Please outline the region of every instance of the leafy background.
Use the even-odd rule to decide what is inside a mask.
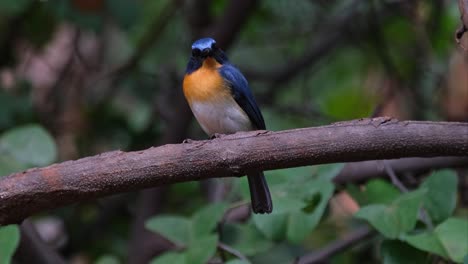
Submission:
[[[268,129],[277,130],[326,124],[336,121],[379,115],[388,115],[403,119],[468,121],[467,56],[454,44],[453,35],[459,21],[459,12],[455,1],[288,1],[284,0],[262,1],[192,0],[181,1],[77,0],[1,0],[0,6],[0,175],[117,149],[135,150],[168,143],[179,143],[185,138],[206,138],[193,120],[181,94],[181,81],[190,51],[190,43],[197,37],[214,34],[216,27],[229,36],[218,39],[227,50],[231,60],[245,73],[265,117]],[[335,186],[331,180],[343,167],[343,163],[266,172],[270,185],[275,207],[273,215],[249,215],[247,206],[249,200],[247,183],[245,178],[184,183],[114,196],[59,209],[32,217],[30,223],[53,252],[70,263],[288,263],[305,260],[307,256],[364,228],[370,235],[355,242],[352,248],[338,252],[326,260],[331,263],[468,263],[467,171],[450,169],[419,174],[398,175],[409,190],[401,192],[386,179],[372,179],[363,183],[350,182],[344,186]],[[28,250],[27,230],[25,224],[0,227],[0,263],[30,263],[39,261]],[[227,23],[222,18],[240,6],[248,6]]]

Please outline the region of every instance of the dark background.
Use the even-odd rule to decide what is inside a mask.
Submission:
[[[336,121],[373,116],[391,116],[399,119],[468,121],[468,59],[453,38],[461,16],[455,1],[369,1],[335,0],[297,1],[277,0],[267,1],[245,0],[139,0],[71,0],[1,0],[0,9],[0,175],[36,166],[88,156],[112,150],[138,150],[169,143],[180,143],[184,138],[206,139],[183,98],[181,85],[192,42],[199,37],[212,36],[246,76],[262,111],[269,131],[328,124]],[[297,257],[313,251],[350,233],[362,224],[350,216],[365,202],[338,190],[323,180],[341,169],[340,163],[323,167],[309,167],[266,172],[278,208],[288,208],[287,218],[249,218],[245,205],[248,199],[245,179],[191,182],[110,197],[48,212],[33,218],[33,224],[55,253],[74,263],[146,263],[155,256],[177,246],[143,227],[149,217],[168,214],[189,217],[211,203],[225,201],[224,207],[240,208],[232,221],[218,232],[224,242],[239,250],[254,263],[290,263]],[[380,251],[382,237],[378,236],[330,259],[330,263],[380,263],[392,250]],[[34,261],[28,242],[24,235],[14,260],[19,263]],[[424,254],[426,260],[433,263],[444,259],[397,243],[398,255]],[[220,249],[210,261],[236,259]],[[291,194],[309,188],[318,188],[306,199]],[[384,181],[376,183],[384,189],[379,196],[396,191]],[[460,204],[455,214],[467,217],[466,205]],[[13,231],[2,237],[9,243],[18,235]],[[300,215],[308,210],[316,213],[316,220]],[[303,186],[299,180],[291,182],[293,176],[316,184]],[[416,188],[421,181],[419,174],[409,187]],[[181,229],[180,225],[172,223],[164,228]],[[351,189],[358,193],[364,189],[354,185]],[[297,203],[307,203],[306,209],[297,207]],[[334,189],[336,195],[326,204]]]

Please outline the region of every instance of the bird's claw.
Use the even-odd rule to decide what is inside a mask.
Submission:
[[[187,138],[188,139],[184,139],[182,143],[184,144],[191,143],[194,141],[194,140]]]
[[[209,138],[212,139],[221,138],[223,134],[216,133],[214,134]]]

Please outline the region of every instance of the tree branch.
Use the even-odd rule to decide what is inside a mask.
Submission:
[[[130,152],[114,151],[95,156],[12,174],[0,180],[0,225],[18,222],[32,214],[77,202],[113,194],[172,183],[190,181],[218,177],[241,176],[249,172],[327,163],[410,157],[457,156],[468,155],[468,123],[443,122],[402,121],[386,118],[373,118],[337,123],[326,126],[273,132],[269,131],[252,131],[223,136],[217,139],[181,144],[172,144],[140,151]]]
[[[217,247],[222,250],[227,252],[235,256],[240,260],[246,263],[249,263],[249,261],[246,256],[245,257],[242,253],[226,244],[219,242]]]
[[[410,172],[416,174],[420,174],[435,169],[468,167],[468,156],[463,157],[445,157],[423,158],[405,158],[401,159],[387,160],[388,163],[392,168],[396,174]],[[364,182],[372,178],[380,178],[387,177],[384,167],[378,161],[372,160],[368,161],[354,162],[346,164],[342,171],[337,176],[333,178],[334,183],[338,185],[343,185],[349,183],[357,183]]]

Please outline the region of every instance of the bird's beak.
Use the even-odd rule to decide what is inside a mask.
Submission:
[[[211,56],[212,52],[213,51],[209,48],[207,48],[203,50],[202,53],[202,57],[206,57]]]

